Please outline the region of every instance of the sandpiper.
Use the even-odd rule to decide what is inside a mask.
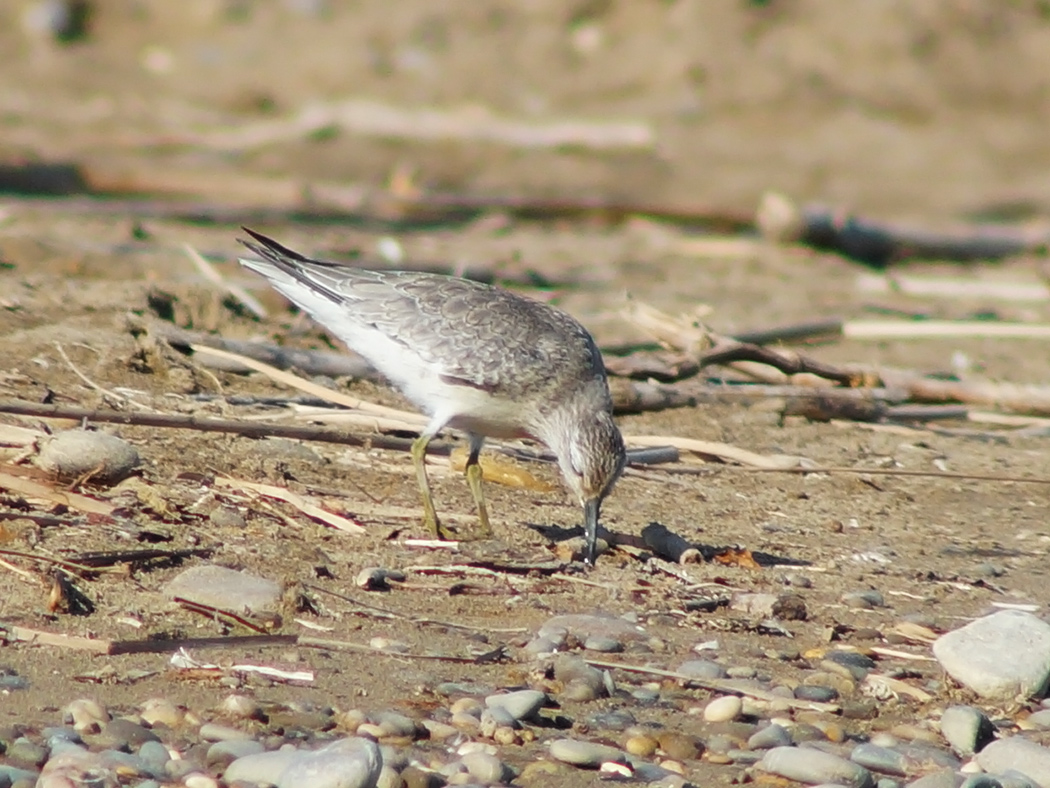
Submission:
[[[588,331],[570,315],[552,307],[502,289],[460,278],[421,272],[373,270],[310,259],[244,227],[254,241],[240,241],[262,259],[240,259],[241,264],[267,278],[274,287],[367,360],[429,416],[429,422],[412,447],[411,455],[422,496],[425,526],[437,537],[448,537],[436,514],[425,468],[427,443],[444,427],[466,431],[470,443],[465,475],[476,503],[483,535],[491,535],[478,459],[485,437],[507,438],[528,437],[541,441],[554,452],[564,479],[584,509],[585,560],[593,564],[597,556],[597,530],[600,505],[622,473],[626,459],[624,443],[612,416],[612,403],[601,355]]]

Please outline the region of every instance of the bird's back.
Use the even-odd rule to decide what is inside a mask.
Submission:
[[[502,289],[455,277],[419,272],[377,271],[308,259],[256,234],[259,244],[247,244],[263,261],[242,260],[243,264],[267,277],[278,289],[394,381],[406,388],[404,366],[422,365],[448,384],[470,387],[500,399],[532,401],[539,409],[556,406],[561,398],[586,389],[599,400],[609,398],[601,356],[588,332],[575,319],[560,310]]]

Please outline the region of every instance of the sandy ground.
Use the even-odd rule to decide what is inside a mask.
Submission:
[[[293,3],[100,3],[87,41],[55,50],[22,34],[14,3],[4,9],[0,35],[23,55],[3,74],[1,157],[187,168],[214,178],[230,171],[380,182],[396,166],[409,166],[427,186],[530,193],[670,198],[748,210],[766,187],[919,222],[997,209],[1036,214],[1048,206],[1045,90],[1050,70],[1050,27],[1040,4],[908,3],[700,3],[452,4],[436,12],[429,3],[361,3],[321,18],[289,10]],[[195,432],[128,427],[113,430],[137,446],[145,462],[134,489],[84,489],[125,505],[134,527],[38,527],[20,519],[2,524],[3,547],[60,556],[141,546],[135,539],[157,539],[167,548],[214,547],[212,561],[280,580],[295,590],[311,584],[402,613],[469,624],[480,634],[354,615],[343,600],[314,591],[319,613],[283,610],[285,632],[302,616],[332,628],[329,637],[363,644],[380,635],[446,654],[523,641],[547,617],[570,612],[636,613],[668,647],[649,661],[674,668],[698,641],[719,640],[722,660],[788,676],[801,667],[782,655],[823,646],[830,628],[887,628],[909,615],[946,630],[1000,602],[1046,602],[1047,486],[1012,482],[837,474],[800,477],[718,469],[698,477],[650,471],[624,478],[604,508],[608,528],[634,534],[654,520],[697,542],[739,545],[807,565],[753,570],[700,564],[688,570],[695,581],[737,590],[780,591],[789,572],[806,574],[808,621],[787,623],[793,639],[758,633],[742,613],[683,613],[686,590],[629,558],[608,555],[588,577],[593,586],[540,578],[470,579],[476,593],[447,594],[455,578],[414,576],[407,589],[367,596],[352,581],[362,566],[406,567],[483,555],[525,561],[551,558],[545,526],[576,526],[579,513],[564,491],[542,493],[490,484],[487,491],[498,539],[452,557],[404,547],[417,523],[364,516],[365,536],[344,535],[277,505],[290,519],[200,488],[201,473],[280,484],[352,515],[355,503],[418,507],[408,455],[398,452],[267,442]],[[55,345],[91,380],[161,410],[242,416],[266,411],[192,402],[197,393],[289,395],[260,375],[202,374],[174,362],[165,369],[141,370],[127,315],[153,316],[150,293],[172,293],[183,328],[327,349],[330,340],[235,265],[236,227],[67,214],[10,200],[0,243],[0,396],[96,405],[101,396],[73,373]],[[1047,322],[1046,303],[922,299],[859,291],[856,263],[791,247],[713,259],[688,254],[680,229],[640,220],[615,225],[481,221],[463,226],[415,229],[398,234],[407,259],[491,268],[499,278],[534,272],[554,283],[554,302],[584,321],[602,345],[645,339],[619,315],[626,293],[674,314],[710,304],[710,323],[725,333],[827,316],[860,319],[895,313]],[[515,116],[647,119],[659,130],[658,154],[607,155],[371,140],[345,136],[277,145],[239,155],[135,144],[182,127],[233,126],[314,100],[364,94],[401,104],[450,105],[473,100]],[[821,465],[1050,477],[1046,438],[992,437],[923,429],[882,430],[781,418],[768,408],[718,406],[623,417],[623,432],[721,440],[761,453],[801,454]],[[85,694],[124,709],[160,694],[205,711],[228,690],[213,683],[174,680],[160,654],[99,658],[60,649],[9,647],[0,660],[32,684],[0,703],[0,723],[56,720],[56,707]],[[217,659],[308,663],[319,675],[312,687],[255,686],[262,698],[369,710],[428,703],[435,683],[471,678],[502,687],[524,683],[527,666],[414,661],[307,650],[218,653]],[[185,564],[84,582],[97,611],[84,617],[48,614],[44,584],[4,571],[0,621],[99,638],[221,634],[219,625],[173,607],[159,591]],[[1050,357],[1037,341],[842,342],[810,350],[820,358],[949,373],[962,361],[983,378],[1038,385],[1050,376]],[[371,253],[388,229],[270,222],[261,228],[293,247],[324,254]],[[180,250],[187,242],[215,259],[223,275],[252,289],[275,313],[261,324],[227,307]],[[1037,283],[1043,261],[1023,257],[994,265],[915,264],[903,273]],[[471,512],[465,482],[437,459],[433,470],[440,511]],[[928,710],[905,698],[849,725],[859,732],[922,716]],[[688,730],[697,723],[680,712],[707,695],[683,690],[677,708],[649,708],[650,718]],[[843,606],[842,593],[871,588],[884,593],[888,607],[865,611]],[[404,404],[383,386],[352,382],[349,391],[388,404]],[[733,769],[691,763],[700,784],[730,779]],[[241,512],[243,525],[208,516],[219,507]],[[116,670],[100,684],[80,683],[106,664]],[[939,668],[917,665],[922,680],[939,681]],[[552,468],[528,466],[557,484]],[[565,709],[580,719],[592,708]]]

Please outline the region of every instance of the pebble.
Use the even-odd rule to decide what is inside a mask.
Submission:
[[[620,617],[579,614],[567,614],[553,617],[545,622],[536,633],[538,638],[554,638],[570,636],[580,643],[585,643],[592,638],[603,638],[617,641],[621,644],[646,641],[648,637],[643,627]]]
[[[632,735],[625,740],[624,745],[624,749],[628,754],[645,758],[651,757],[656,751],[659,745],[656,739],[647,735]]]
[[[708,722],[725,722],[735,720],[740,716],[743,706],[740,696],[728,695],[716,698],[708,703],[705,707],[703,713],[704,720]]]
[[[533,718],[547,701],[547,695],[543,692],[536,690],[521,690],[502,694],[489,695],[485,699],[485,704],[491,710],[502,710],[508,713],[512,719],[519,721]]]
[[[30,788],[36,785],[39,774],[37,771],[20,768],[16,766],[8,764],[0,764],[0,786],[6,785],[11,786],[20,782],[25,784]]]
[[[550,742],[549,749],[551,757],[562,762],[585,768],[598,768],[605,762],[626,763],[626,756],[622,751],[614,747],[585,741],[570,739],[558,739]]]
[[[282,587],[274,581],[251,574],[212,564],[200,564],[183,571],[165,585],[162,591],[170,598],[180,597],[207,606],[252,614],[274,613],[279,609],[282,593]]]
[[[907,760],[902,753],[889,748],[870,743],[861,743],[850,753],[850,760],[872,771],[882,774],[888,774],[896,776],[908,776]]]
[[[233,740],[217,741],[208,748],[205,761],[209,767],[222,771],[234,761],[239,758],[264,752],[265,748],[260,741],[250,740]]]
[[[1026,726],[1030,728],[1045,729],[1050,728],[1050,709],[1043,709],[1033,713],[1023,720]]]
[[[128,719],[117,718],[112,720],[104,726],[100,734],[92,741],[93,745],[107,748],[120,749],[133,749],[148,741],[159,741],[159,737],[146,727]]]
[[[757,766],[763,770],[773,774],[807,784],[816,785],[824,783],[839,784],[848,788],[874,788],[875,780],[871,773],[865,768],[837,755],[810,748],[778,747],[767,751]]]
[[[160,724],[172,728],[177,727],[183,723],[185,716],[185,711],[169,700],[164,698],[151,698],[139,705],[139,717],[147,724],[153,726]]]
[[[703,754],[703,744],[695,737],[675,731],[665,731],[660,733],[657,739],[661,750],[670,757],[679,760],[696,760]]]
[[[91,699],[77,699],[68,704],[63,711],[63,719],[72,724],[77,733],[96,733],[100,731],[103,725],[110,720],[110,715],[104,706]]]
[[[972,706],[956,705],[946,709],[942,715],[940,725],[942,735],[956,753],[963,756],[970,756],[979,751],[994,738],[994,727],[986,715],[979,709]]]
[[[277,775],[281,775],[299,755],[295,749],[290,748],[242,756],[231,763],[225,770],[222,775],[225,782],[231,784],[238,782],[248,783],[271,784]]]
[[[613,637],[603,636],[593,636],[587,638],[584,642],[583,647],[588,650],[603,653],[618,653],[624,651],[624,646],[623,642]]]
[[[48,749],[24,737],[20,737],[9,745],[6,752],[6,758],[16,765],[26,767],[41,767],[47,762],[49,754]]]
[[[776,724],[771,724],[755,732],[747,741],[747,746],[752,750],[764,750],[782,746],[790,746],[792,742],[791,737],[787,729],[780,725]]]
[[[881,608],[886,606],[885,600],[882,594],[875,590],[862,590],[844,594],[840,599],[848,608],[855,609],[872,609]]]
[[[461,761],[466,767],[470,776],[485,785],[509,781],[511,773],[507,766],[501,762],[499,758],[494,755],[483,752],[473,752],[462,756]]]
[[[216,723],[206,723],[200,727],[198,732],[201,739],[205,741],[211,742],[235,740],[247,740],[252,738],[250,733],[237,728]]]
[[[404,784],[405,788],[439,788],[447,783],[446,779],[440,774],[436,772],[425,770],[416,766],[409,766],[401,772],[400,777]]]
[[[276,788],[375,788],[382,766],[382,759],[378,745],[369,739],[352,737],[338,740],[315,751],[297,751],[295,756],[281,773],[276,782]]]
[[[1042,697],[1050,680],[1050,625],[1035,615],[1017,610],[1002,610],[942,635],[933,643],[933,653],[945,671],[961,684],[984,698],[1009,701],[1019,695]],[[1010,654],[1010,659],[1003,659],[1003,654]]]
[[[1050,786],[1050,750],[1017,735],[989,743],[977,754],[975,760],[985,771],[993,774],[1011,769],[1021,773],[1033,780],[1040,786]]]
[[[239,694],[231,694],[224,698],[219,707],[220,712],[235,719],[249,720],[250,719],[260,719],[261,711],[258,701],[248,696]]]
[[[606,689],[606,673],[586,663],[583,659],[571,654],[565,654],[558,657],[554,662],[554,676],[556,680],[562,682],[565,686],[560,695],[563,699],[581,702],[594,700],[607,694]]]
[[[42,444],[37,460],[41,468],[63,479],[73,480],[88,477],[89,483],[112,485],[129,476],[140,463],[139,454],[133,446],[122,439],[109,433],[79,429],[74,429],[59,433]]]
[[[835,688],[821,685],[807,685],[809,684],[796,687],[793,694],[796,699],[817,702],[829,702],[833,701],[839,697],[839,692]]]
[[[942,770],[937,772],[931,773],[907,784],[907,788],[959,788],[964,783],[965,778],[954,770]],[[991,788],[991,786],[986,786],[986,788]]]

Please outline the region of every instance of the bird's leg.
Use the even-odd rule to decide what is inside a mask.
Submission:
[[[427,429],[413,443],[411,447],[411,455],[422,497],[424,513],[424,525],[435,538],[453,538],[452,534],[440,524],[433,501],[425,466],[426,449],[434,433]]]
[[[470,447],[465,469],[466,477],[477,507],[479,519],[479,526],[478,535],[482,538],[490,538],[493,533],[489,520],[483,494],[482,483],[483,473],[479,461],[479,455],[484,440],[482,436],[470,434]]]

